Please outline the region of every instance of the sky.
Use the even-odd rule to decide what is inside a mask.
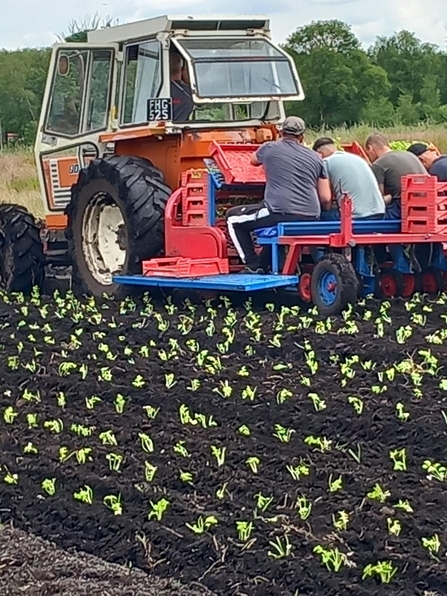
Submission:
[[[164,14],[174,15],[215,13],[219,14],[240,13],[242,5],[244,14],[266,14],[270,19],[274,42],[281,43],[297,28],[314,20],[336,19],[349,23],[353,31],[365,46],[372,44],[378,36],[388,36],[402,29],[411,30],[422,40],[434,43],[447,50],[447,19],[446,0],[306,0],[302,2],[295,0],[247,0],[243,3],[238,0],[178,0],[164,0],[161,10],[159,0],[78,0],[71,2],[64,0],[0,0],[0,47],[11,50],[26,47],[39,47],[52,45],[60,35],[68,32],[68,24],[73,21],[79,22],[96,14],[103,17],[111,17],[120,24]]]

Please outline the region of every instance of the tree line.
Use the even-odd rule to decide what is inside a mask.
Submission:
[[[382,127],[394,124],[414,125],[420,122],[436,123],[447,122],[447,54],[434,44],[421,42],[411,31],[403,30],[389,37],[378,37],[373,45],[365,49],[348,24],[337,20],[313,22],[299,28],[289,36],[282,46],[294,59],[304,87],[306,99],[298,104],[289,104],[288,111],[302,115],[310,127],[333,127],[363,123],[376,127]],[[27,143],[33,143],[39,117],[49,63],[51,48],[10,51],[0,51],[0,122],[3,133],[9,132],[17,134]],[[110,19],[106,24],[94,19],[81,28],[72,22],[66,41],[85,41],[87,29],[111,24]]]

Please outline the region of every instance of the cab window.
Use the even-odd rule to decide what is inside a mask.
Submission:
[[[155,40],[143,43],[131,45],[126,48],[124,94],[121,122],[125,124],[145,123],[147,119],[147,99],[158,98],[162,82],[161,55],[161,46],[158,41]]]
[[[61,49],[56,56],[55,69],[51,94],[45,127],[46,131],[63,137],[74,137],[81,134],[106,129],[108,122],[108,117],[110,106],[110,90],[112,78],[114,54],[112,49]]]

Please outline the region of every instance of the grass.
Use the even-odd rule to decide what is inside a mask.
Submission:
[[[13,152],[5,152],[0,155],[0,202],[5,203],[16,203],[25,206],[38,217],[42,217],[44,213],[43,204],[35,164],[34,156],[32,150],[22,149]]]
[[[363,145],[368,135],[372,132],[380,132],[386,136],[389,141],[418,141],[432,143],[437,146],[441,153],[447,153],[447,126],[421,124],[419,125],[410,127],[406,126],[397,126],[381,129],[376,129],[367,125],[360,125],[350,128],[345,127],[331,130],[310,131],[307,136],[309,141],[313,141],[320,136],[324,136],[329,135],[344,142],[348,142],[356,140]]]
[[[0,202],[6,202],[17,203],[25,206],[38,217],[45,215],[35,165],[34,156],[32,150],[23,148],[12,152],[7,151],[0,154]],[[443,153],[447,153],[447,126],[422,124],[414,127],[395,126],[379,130],[387,136],[389,141],[399,140],[432,142]],[[306,137],[307,144],[311,144],[318,136],[329,135],[341,141],[346,142],[356,140],[363,144],[366,138],[374,129],[365,125],[360,125],[350,128],[339,128],[332,130],[309,131]]]

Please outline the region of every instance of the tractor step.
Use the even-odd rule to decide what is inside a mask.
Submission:
[[[298,275],[245,274],[239,273],[234,274],[212,275],[193,278],[186,278],[138,275],[128,276],[115,276],[113,279],[114,283],[128,285],[167,287],[182,289],[191,289],[246,292],[258,290],[263,290],[298,285]]]
[[[229,266],[228,259],[212,258],[195,259],[176,257],[174,258],[169,258],[151,259],[142,263],[142,273],[146,276],[183,278],[200,277],[211,275],[229,274]]]

